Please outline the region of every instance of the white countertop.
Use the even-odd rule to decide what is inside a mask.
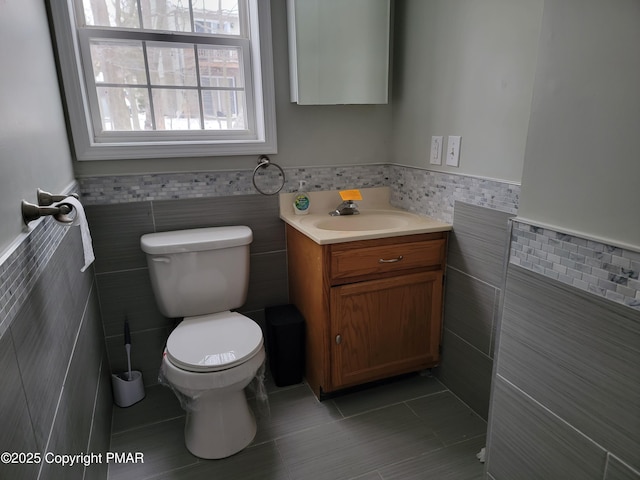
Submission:
[[[295,215],[293,207],[293,200],[297,192],[280,194],[280,218],[318,244],[331,244],[351,241],[393,237],[406,235],[447,231],[452,230],[452,225],[424,216],[398,209],[390,205],[390,187],[360,188],[363,200],[356,201],[361,215],[333,217],[329,215],[342,201],[338,190],[331,191],[307,192],[310,200],[309,215]],[[389,226],[381,228],[379,223],[389,221]],[[326,223],[332,223],[331,230],[326,227]],[[339,229],[341,224],[345,224],[345,230]],[[373,227],[368,229],[368,220]]]

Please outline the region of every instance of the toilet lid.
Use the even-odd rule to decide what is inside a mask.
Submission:
[[[251,358],[263,346],[263,338],[261,328],[252,320],[238,313],[230,311],[219,313],[186,318],[176,327],[167,340],[166,353],[171,363],[187,371],[202,372],[211,372],[231,368]]]

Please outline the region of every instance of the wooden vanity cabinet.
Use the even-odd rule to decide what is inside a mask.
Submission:
[[[290,301],[299,309],[306,321],[306,379],[317,396],[348,387],[392,376],[432,367],[438,364],[441,335],[443,283],[447,237],[447,232],[410,235],[398,237],[320,245],[287,224],[288,269]]]

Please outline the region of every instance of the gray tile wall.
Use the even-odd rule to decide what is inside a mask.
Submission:
[[[109,378],[106,374],[105,348],[93,270],[79,272],[84,263],[79,229],[60,227],[48,218],[36,224],[15,249],[3,258],[1,269],[6,274],[3,284],[4,304],[12,306],[2,312],[2,331],[0,335],[0,370],[4,373],[0,396],[0,451],[74,454],[84,452],[104,453],[109,445],[112,398]],[[13,479],[86,478],[104,479],[107,475],[106,465],[97,463],[90,466],[63,467],[54,463],[16,465],[0,463],[0,477]]]
[[[213,225],[250,223],[260,240],[252,245],[252,272],[249,298],[244,309],[260,322],[264,306],[287,302],[286,254],[282,226],[273,197],[257,195],[251,180],[253,171],[137,175],[79,179],[90,222],[96,250],[96,269],[103,317],[112,369],[123,369],[125,360],[121,334],[124,315],[128,315],[137,347],[132,349],[135,363],[143,371],[146,383],[154,383],[164,342],[174,323],[159,315],[152,296],[144,257],[139,248],[139,237],[146,232]],[[517,210],[520,186],[495,181],[395,165],[364,165],[341,167],[287,168],[284,192],[297,190],[299,179],[306,180],[309,191],[358,187],[391,186],[392,204],[451,223],[456,202],[464,205],[458,215],[457,228],[470,228],[470,236],[461,231],[460,242],[452,253],[454,260],[447,287],[454,292],[471,288],[479,311],[470,313],[465,300],[456,299],[455,294],[447,301],[452,314],[444,337],[449,350],[448,363],[440,371],[442,380],[486,418],[492,357],[494,321],[501,275],[504,218]],[[259,183],[264,190],[271,190],[283,180],[278,173]],[[488,230],[488,237],[475,243],[477,233]],[[491,278],[485,278],[484,268],[494,264]],[[471,254],[480,244],[486,249],[480,255]],[[477,262],[469,268],[464,263],[470,259]],[[500,230],[495,232],[493,222],[501,223]],[[472,221],[477,212],[481,223]],[[466,370],[470,365],[475,373]]]
[[[514,264],[509,264],[498,350],[488,444],[488,473],[497,480],[514,478],[531,479],[546,478],[617,479],[637,479],[640,475],[640,341],[640,312],[633,307],[612,301],[593,293]]]
[[[288,303],[288,287],[286,271],[286,249],[283,222],[279,219],[278,196],[246,195],[235,195],[167,200],[137,201],[86,206],[86,211],[94,242],[98,291],[110,366],[113,372],[125,371],[126,359],[123,338],[123,327],[125,316],[129,320],[132,338],[132,367],[141,371],[146,385],[156,384],[162,354],[166,340],[175,324],[175,319],[164,318],[158,311],[151,287],[145,256],[140,247],[140,236],[145,233],[225,225],[247,225],[253,230],[254,238],[251,248],[250,281],[247,302],[238,310],[263,325],[264,307]]]
[[[606,451],[573,428],[548,410],[541,407],[530,397],[500,378],[496,382],[493,401],[495,410],[500,412],[492,426],[493,436],[490,443],[491,453],[489,471],[495,480],[506,479],[571,479],[592,480],[601,479],[606,462]]]
[[[32,230],[22,235],[11,248],[0,257],[0,337],[4,334],[22,306],[26,302],[30,292],[58,246],[67,232],[58,226],[50,218],[46,218],[37,223],[32,223]]]
[[[509,236],[508,229],[512,214],[492,209],[456,201],[453,219],[453,228],[449,242],[445,291],[442,355],[441,365],[436,369],[436,374],[441,381],[486,420],[488,414],[497,320],[499,314]]]

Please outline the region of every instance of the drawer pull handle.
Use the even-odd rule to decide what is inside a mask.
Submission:
[[[395,263],[401,261],[403,258],[403,256],[401,255],[396,258],[392,259],[379,259],[378,261],[380,264],[385,263]]]
[[[340,345],[342,343],[342,339],[341,335],[337,335],[335,339],[337,345]]]

